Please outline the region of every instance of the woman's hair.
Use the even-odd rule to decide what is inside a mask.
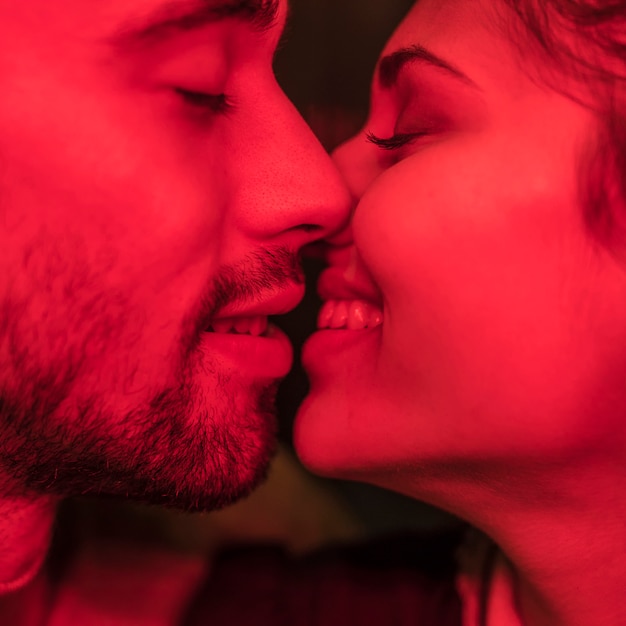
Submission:
[[[582,164],[581,192],[585,222],[598,241],[621,256],[626,252],[626,0],[502,0],[518,16],[517,25],[523,24],[525,28],[509,30],[509,34],[517,45],[522,46],[523,58],[528,58],[530,50],[543,56],[541,65],[550,70],[542,76],[550,85],[593,110],[598,120],[597,134],[594,145],[589,146]],[[559,81],[550,80],[550,74],[568,79]]]

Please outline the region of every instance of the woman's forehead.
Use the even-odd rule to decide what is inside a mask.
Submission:
[[[518,92],[527,77],[522,74],[517,51],[504,34],[505,29],[498,27],[495,6],[482,0],[422,0],[416,3],[386,45],[381,58],[385,58],[401,50],[418,46],[434,56],[444,60],[448,66],[457,67],[474,82],[488,90],[491,84],[496,92],[502,89]]]

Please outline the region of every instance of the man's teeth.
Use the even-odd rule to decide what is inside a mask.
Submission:
[[[225,318],[225,319],[214,320],[211,325],[211,330],[216,333],[223,334],[248,334],[254,336],[261,336],[268,330],[268,318],[265,316],[255,316],[253,317]]]
[[[383,321],[383,314],[381,310],[375,306],[367,302],[359,300],[329,300],[323,304],[318,317],[318,329],[337,329],[360,330],[367,328],[372,328],[381,325]]]

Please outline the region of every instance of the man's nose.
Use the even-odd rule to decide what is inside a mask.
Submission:
[[[338,259],[343,259],[345,255],[352,254],[347,250],[354,246],[352,223],[353,216],[361,196],[363,195],[373,176],[372,168],[368,167],[363,148],[367,148],[364,135],[360,134],[338,146],[332,154],[332,159],[349,191],[350,195],[350,216],[340,229],[338,229],[324,240],[307,247],[305,251],[308,256],[323,259],[330,264],[337,264]]]
[[[253,163],[247,178],[242,177],[245,195],[239,199],[245,212],[245,229],[248,235],[266,241],[273,238],[298,248],[315,240],[328,237],[345,227],[350,217],[351,195],[337,168],[303,119],[283,94],[275,104],[275,108],[269,107],[264,114],[264,123],[250,140],[253,144],[246,162]]]

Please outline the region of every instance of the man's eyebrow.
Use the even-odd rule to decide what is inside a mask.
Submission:
[[[168,0],[151,11],[148,15],[132,19],[119,26],[105,41],[117,48],[134,48],[157,43],[183,33],[196,30],[216,22],[231,18],[238,19],[248,23],[256,32],[265,32],[271,29],[278,21],[280,5],[280,0]]]
[[[477,86],[468,76],[459,69],[447,61],[420,45],[416,45],[409,47],[400,49],[383,58],[379,63],[378,76],[381,86],[385,88],[390,88],[395,85],[402,70],[408,65],[414,62],[421,62],[435,67],[445,71],[452,76],[472,86]]]

